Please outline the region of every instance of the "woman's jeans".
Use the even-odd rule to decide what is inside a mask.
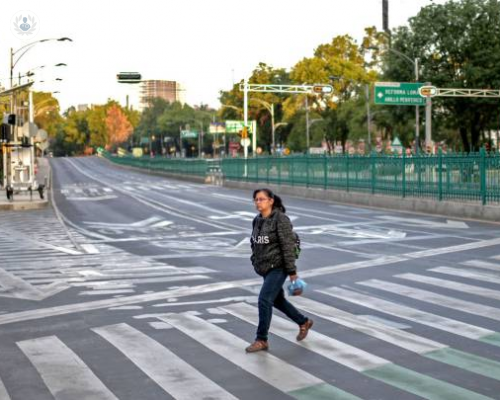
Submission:
[[[273,306],[275,307],[299,325],[301,325],[307,322],[307,318],[298,311],[291,303],[287,301],[284,295],[283,285],[288,277],[284,269],[273,269],[265,275],[263,285],[260,292],[258,300],[259,320],[256,339],[268,341],[268,333],[272,317]]]

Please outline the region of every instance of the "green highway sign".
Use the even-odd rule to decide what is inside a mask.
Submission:
[[[226,129],[226,133],[238,133],[243,130],[244,125],[244,121],[240,120],[226,120],[225,123]],[[253,133],[253,121],[248,120],[248,131],[249,133]]]
[[[375,104],[386,105],[397,105],[420,106],[424,106],[427,100],[419,94],[419,88],[425,85],[422,83],[411,83],[389,82],[375,82],[374,93]]]
[[[189,138],[197,138],[198,134],[197,132],[186,130],[182,130],[181,133],[181,137],[186,139]]]

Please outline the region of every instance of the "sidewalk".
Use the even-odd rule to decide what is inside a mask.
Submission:
[[[14,194],[14,200],[12,201],[7,200],[5,188],[0,188],[0,211],[9,210],[15,211],[26,210],[35,210],[44,208],[48,206],[49,191],[51,183],[50,180],[50,166],[47,158],[37,158],[38,166],[38,171],[36,177],[38,183],[46,185],[44,192],[44,200],[40,199],[39,191],[33,191],[33,195],[31,201],[29,193]]]

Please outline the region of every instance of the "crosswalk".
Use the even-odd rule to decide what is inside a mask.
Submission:
[[[134,367],[126,378],[128,382],[147,392],[151,385],[165,393],[165,398],[186,399],[235,399],[257,397],[261,389],[272,398],[323,399],[414,399],[457,400],[500,399],[500,327],[497,323],[500,309],[500,285],[492,281],[485,289],[477,285],[485,269],[477,263],[466,261],[453,269],[468,272],[468,277],[447,275],[447,280],[439,278],[439,267],[412,273],[396,274],[386,279],[364,279],[349,285],[312,289],[306,296],[292,299],[295,305],[317,321],[305,342],[296,342],[297,327],[290,321],[278,315],[273,316],[269,351],[246,355],[244,349],[251,340],[258,321],[258,309],[250,297],[245,303],[239,299],[221,304],[205,313],[184,311],[151,315],[148,319],[133,319],[108,325],[93,326],[84,333],[89,343],[99,342],[99,347],[110,354],[118,352]],[[29,368],[34,368],[50,394],[56,399],[119,399],[120,395],[108,383],[114,371],[104,370],[87,361],[84,347],[65,343],[67,336],[53,335],[20,340],[16,343]],[[0,376],[0,400],[16,399],[18,387],[11,385],[10,377]],[[489,274],[500,277],[500,261],[487,261]],[[234,385],[239,379],[252,385]],[[378,318],[367,316],[371,311],[377,312]],[[210,365],[217,365],[218,373],[214,373]],[[349,377],[354,384],[337,376]],[[475,343],[471,347],[460,343]],[[171,329],[158,330],[166,325]]]
[[[140,290],[139,286],[153,283],[163,285],[162,290],[170,285],[174,286],[179,282],[200,284],[208,279],[216,271],[202,266],[182,267],[170,264],[151,256],[139,256],[102,242],[82,235],[76,230],[61,224],[52,210],[46,209],[35,212],[27,225],[26,215],[21,213],[2,213],[0,217],[0,297],[7,297],[31,300],[43,300],[71,288],[80,296],[117,295],[136,293]]]
[[[28,285],[33,288],[43,290],[56,286],[62,290],[70,288],[78,290],[80,296],[113,295],[135,293],[140,290],[140,285],[148,284],[175,285],[178,281],[184,284],[191,282],[202,283],[217,271],[201,266],[181,267],[158,261],[153,257],[139,256],[125,252],[114,251],[109,253],[85,254],[74,255],[68,254],[38,254],[36,258],[26,255],[21,256],[14,262],[0,266],[0,275],[4,284],[7,277],[11,277],[11,290],[1,289],[0,296],[5,295],[12,297],[23,286]]]

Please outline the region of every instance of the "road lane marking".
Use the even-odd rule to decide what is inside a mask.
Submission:
[[[91,329],[112,344],[164,390],[177,400],[190,400],[198,398],[203,394],[203,398],[236,400],[237,398],[219,386],[182,359],[159,343],[141,332],[124,323]]]
[[[471,285],[437,278],[414,274],[410,273],[402,274],[395,275],[395,277],[416,282],[418,282],[434,286],[441,287],[465,293],[469,294],[473,294],[477,296],[500,300],[500,291],[498,291],[478,286]],[[428,270],[434,272],[440,272],[435,269]],[[500,284],[500,278],[499,281]]]
[[[359,317],[334,307],[303,297],[296,297],[293,304],[307,312],[357,331],[361,332],[367,335],[392,344],[418,354],[434,351],[448,346],[429,339],[424,338],[414,334],[386,326],[379,323],[365,320]]]
[[[77,355],[55,336],[50,336],[41,338],[23,341],[17,343],[18,346],[29,359],[35,367],[48,388],[56,400],[81,399],[118,400],[113,394],[97,377],[93,372]]]
[[[500,380],[500,363],[483,357],[451,348],[447,345],[407,332],[400,331],[399,329],[391,328],[376,322],[367,321],[355,315],[325,304],[302,297],[298,297],[294,299],[294,304],[298,307],[312,314],[358,331],[386,342],[413,352],[425,357],[494,379]]]
[[[167,314],[159,319],[171,325],[196,341],[237,366],[283,392],[289,392],[306,388],[324,383],[322,380],[274,356],[267,352],[261,352],[253,354],[246,354],[244,350],[248,343],[223,329],[195,316],[183,314]]]
[[[37,301],[44,300],[44,299],[56,294],[69,288],[69,286],[64,283],[54,283],[44,286],[33,286],[25,280],[17,277],[0,267],[0,282],[2,287],[0,290],[0,297],[7,297],[30,300]]]
[[[206,225],[223,230],[231,230],[235,227],[227,224],[221,223],[216,224],[207,219],[199,217],[197,218],[192,216],[192,215],[169,206],[161,202],[149,198],[140,194],[130,192],[125,190],[120,186],[103,181],[83,170],[74,162],[70,160],[64,160],[74,167],[79,172],[83,175],[102,184],[110,187],[117,192],[125,194],[139,202],[159,211],[164,212],[170,215],[173,215],[179,218],[186,219],[197,223]]]
[[[345,343],[324,335],[313,330],[309,332],[307,341],[297,342],[296,339],[298,328],[296,324],[274,314],[271,327],[270,332],[289,341],[353,370],[359,372],[381,366],[392,362]],[[244,303],[237,303],[226,306],[218,307],[240,319],[255,326],[258,326],[258,308]]]
[[[500,244],[500,239],[491,239],[468,244],[435,249],[430,251],[411,253],[401,256],[384,256],[380,258],[318,268],[302,272],[301,276],[305,278],[309,277],[320,276],[379,266],[386,266],[402,262],[412,258],[423,258],[441,254],[445,254],[478,248],[493,246]],[[10,313],[4,315],[0,315],[0,325],[27,320],[31,320],[53,316],[123,305],[122,303],[112,304],[104,304],[95,301],[80,304]],[[255,285],[261,283],[261,279],[252,279],[248,280],[240,280],[224,282],[218,282],[211,284],[192,287],[181,291],[177,290],[162,292],[158,292],[159,297],[154,298],[153,300],[165,299],[172,297],[189,296],[195,294],[205,293],[229,289]],[[129,304],[150,301],[138,295],[117,299],[109,299],[112,301],[123,301]]]
[[[500,265],[499,263],[495,263],[479,260],[470,260],[465,262],[459,263],[462,265],[475,267],[483,269],[486,269],[498,272],[500,272]]]
[[[385,291],[399,295],[404,296],[420,301],[463,312],[481,316],[493,320],[500,321],[500,309],[493,307],[462,300],[428,291],[407,286],[376,279],[371,279],[366,281],[357,282],[357,284]]]
[[[473,270],[467,270],[455,268],[447,267],[438,267],[428,270],[430,271],[448,275],[456,276],[470,279],[478,281],[488,282],[500,284],[500,276],[491,273]]]
[[[291,342],[348,367],[353,368],[353,362],[356,371],[404,390],[429,399],[460,399],[465,400],[482,399],[488,398],[476,393],[394,364],[389,361],[356,348],[353,353],[350,345],[335,340],[311,330],[306,341],[297,343],[295,338],[297,325],[281,317],[273,316],[273,321],[270,332]],[[239,318],[256,326],[258,325],[258,309],[245,303],[238,303],[220,308]]]
[[[11,398],[8,393],[6,389],[4,384],[0,378],[0,400],[11,400]]]
[[[372,296],[337,287],[333,287],[322,290],[318,290],[318,292],[371,309],[412,321],[474,340],[479,340],[485,337],[496,335],[494,331],[430,313],[406,306],[398,304]],[[497,345],[500,346],[500,340]]]

